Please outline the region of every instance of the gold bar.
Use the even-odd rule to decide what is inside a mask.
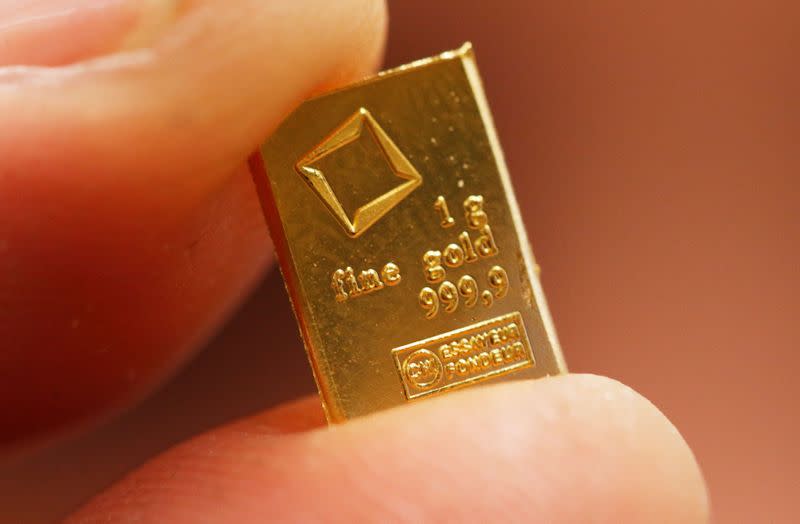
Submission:
[[[551,321],[485,98],[471,45],[462,48],[378,74],[372,78],[307,101],[283,122],[262,148],[263,165],[257,158],[251,163],[287,287],[329,422],[337,422],[477,383],[532,378],[567,372]]]

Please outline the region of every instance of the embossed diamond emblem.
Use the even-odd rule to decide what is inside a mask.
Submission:
[[[297,162],[295,169],[307,182],[346,231],[349,236],[358,237],[400,202],[422,183],[422,177],[366,109],[362,107],[344,122],[323,141]],[[349,216],[341,199],[336,195],[323,171],[313,165],[359,139],[365,131],[370,134],[388,166],[395,176],[406,181],[358,207]]]

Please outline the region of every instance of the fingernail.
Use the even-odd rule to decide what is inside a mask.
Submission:
[[[121,50],[145,46],[153,42],[177,16],[178,0],[13,0],[0,3],[0,65],[27,65],[56,66],[72,63]]]

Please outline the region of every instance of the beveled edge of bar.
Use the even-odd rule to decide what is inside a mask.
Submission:
[[[472,43],[467,41],[458,48],[446,51],[433,56],[415,60],[406,64],[383,70],[350,83],[324,92],[303,100],[300,106],[310,101],[326,97],[341,91],[349,90],[382,79],[406,73],[412,70],[455,59],[460,60],[470,58],[474,58],[474,49]]]

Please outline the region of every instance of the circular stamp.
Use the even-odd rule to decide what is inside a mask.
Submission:
[[[427,389],[435,385],[439,380],[442,375],[443,369],[441,361],[437,355],[427,349],[419,349],[410,354],[404,361],[402,366],[404,374],[409,383],[418,389]]]

